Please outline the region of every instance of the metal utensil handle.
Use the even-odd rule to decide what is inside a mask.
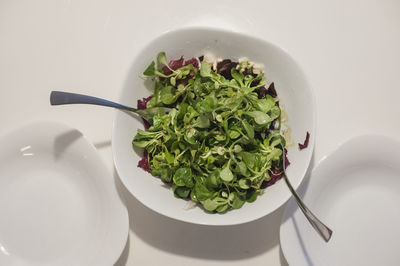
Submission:
[[[131,111],[136,111],[136,109],[110,101],[103,99],[91,96],[86,95],[67,92],[57,91],[52,91],[50,97],[50,101],[51,105],[77,104],[88,104],[104,106],[112,107],[120,109],[123,109]]]
[[[329,228],[316,217],[308,208],[302,201],[296,192],[293,188],[286,175],[285,173],[284,175],[284,179],[289,188],[293,195],[299,207],[305,216],[313,227],[327,243],[330,239],[332,234],[332,230]]]
[[[288,187],[295,199],[299,207],[307,219],[313,227],[323,239],[327,242],[329,241],[332,235],[333,231],[318,219],[308,208],[303,202],[300,198],[297,193],[292,186],[286,174],[286,167],[285,163],[286,154],[285,149],[281,143],[283,154],[282,158],[283,157],[282,161],[283,165],[283,176],[286,183]]]

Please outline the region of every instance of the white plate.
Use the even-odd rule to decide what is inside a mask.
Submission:
[[[94,147],[77,130],[55,122],[36,122],[5,135],[0,140],[0,265],[15,266],[28,266],[38,265],[65,266],[112,265],[118,258],[126,243],[129,225],[127,211],[117,193],[113,178],[102,162]]]
[[[354,138],[342,145],[334,152],[324,159],[320,163],[313,171],[309,180],[305,181],[300,190],[305,202],[315,214],[334,231],[330,242],[326,243],[316,234],[297,207],[294,200],[290,200],[284,214],[280,230],[280,239],[283,252],[290,265],[298,266],[307,265],[357,266],[380,265],[390,266],[400,265],[400,206],[400,143],[382,136],[363,136]]]
[[[120,102],[127,105],[136,106],[137,100],[152,94],[154,84],[140,78],[144,70],[160,51],[165,51],[168,59],[178,58],[182,55],[187,58],[204,54],[210,52],[218,57],[236,59],[246,56],[251,60],[265,65],[265,72],[268,80],[274,81],[280,102],[285,106],[288,116],[288,122],[294,142],[304,142],[307,130],[311,134],[308,148],[300,151],[296,145],[289,150],[288,155],[291,162],[288,172],[292,179],[293,186],[297,188],[303,179],[308,167],[313,152],[315,131],[315,97],[306,77],[301,68],[290,55],[278,47],[266,41],[244,34],[231,32],[226,30],[201,27],[190,27],[167,32],[151,42],[141,51],[133,62],[131,70],[121,93]],[[181,199],[175,198],[172,191],[159,179],[137,167],[143,152],[132,148],[132,142],[138,128],[143,129],[142,121],[124,112],[117,112],[114,121],[112,143],[114,162],[119,175],[126,188],[142,203],[154,211],[175,219],[198,224],[211,225],[230,225],[248,222],[262,217],[274,211],[288,200],[291,195],[285,183],[280,181],[266,189],[264,194],[252,203],[246,203],[241,209],[230,211],[221,215],[207,213],[199,207],[187,210],[188,203]]]

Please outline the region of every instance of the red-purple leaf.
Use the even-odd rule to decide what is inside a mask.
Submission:
[[[187,77],[183,79],[177,79],[176,82],[176,86],[180,85],[181,84],[185,86],[188,84],[189,78],[190,77]]]
[[[184,59],[182,55],[181,58],[176,60],[171,60],[168,64],[171,69],[175,70],[184,66]],[[162,70],[165,75],[169,75],[173,73],[172,72],[167,66],[163,66]]]
[[[146,129],[147,131],[150,127],[150,123],[146,120],[142,118],[145,131]]]
[[[199,70],[199,62],[197,58],[192,58],[186,61],[185,62],[184,64],[185,66],[191,64],[198,70]]]
[[[274,184],[283,177],[283,172],[278,169],[272,169],[268,171],[271,179],[268,181],[264,181],[261,186],[261,188],[265,188]]]
[[[217,73],[218,73],[223,76],[224,76],[225,79],[230,80],[232,79],[231,73],[231,69],[236,67],[238,64],[237,62],[233,62],[229,59],[225,59],[220,62],[217,63]]]
[[[152,96],[149,96],[149,97],[137,100],[137,109],[146,109],[147,107],[147,102],[151,100],[152,98]]]
[[[253,91],[256,92],[258,96],[258,99],[264,99],[266,98],[267,90],[265,87],[265,86],[258,88]]]
[[[290,162],[287,156],[287,150],[288,149],[284,148],[285,160],[285,168],[287,168],[290,164]]]
[[[310,135],[308,131],[307,130],[306,137],[303,144],[299,143],[298,144],[300,150],[304,149],[308,147]]]
[[[146,109],[147,107],[147,102],[151,100],[152,98],[152,96],[149,96],[149,97],[141,99],[140,101],[140,98],[137,102],[137,109]],[[150,125],[146,120],[142,118],[144,126],[145,129],[147,130],[150,126]]]
[[[139,161],[137,166],[150,173],[151,173],[151,168],[150,170],[148,158],[146,150],[145,149],[144,154],[141,160]]]
[[[274,82],[272,82],[268,88],[266,93],[270,95],[274,98],[277,97],[277,93],[275,89]]]

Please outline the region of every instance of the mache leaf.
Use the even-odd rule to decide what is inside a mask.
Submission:
[[[220,176],[223,181],[228,182],[232,181],[233,179],[233,175],[229,167],[229,162],[222,170],[220,173]]]
[[[261,125],[265,125],[273,120],[267,115],[267,114],[260,111],[251,111],[244,113],[254,118],[254,120],[257,124]]]
[[[157,56],[157,61],[159,65],[164,65],[168,67],[169,67],[167,61],[165,52],[160,52]]]
[[[145,76],[151,77],[154,77],[155,75],[155,63],[153,60],[151,63],[146,69],[143,73]]]
[[[202,61],[201,64],[200,71],[200,75],[203,77],[211,77],[211,65],[204,61]]]

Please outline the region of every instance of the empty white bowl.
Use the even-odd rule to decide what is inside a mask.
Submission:
[[[37,121],[14,130],[0,138],[0,215],[0,265],[27,266],[85,266],[89,265],[104,266],[113,265],[119,257],[126,243],[129,229],[129,219],[127,210],[120,198],[113,178],[93,145],[78,130],[57,122],[45,121]]]
[[[132,66],[120,95],[120,102],[127,105],[136,106],[137,100],[152,94],[153,84],[141,78],[143,71],[156,56],[158,52],[165,51],[168,60],[176,59],[182,56],[189,58],[207,53],[211,53],[220,58],[228,58],[236,60],[241,57],[245,57],[254,62],[264,64],[267,79],[274,82],[278,95],[288,114],[288,124],[292,131],[291,135],[295,142],[303,142],[307,131],[311,134],[308,148],[300,151],[296,145],[289,149],[288,156],[291,163],[286,171],[294,187],[297,188],[303,179],[309,165],[314,147],[315,125],[315,98],[307,79],[298,64],[284,51],[278,47],[266,41],[243,34],[217,29],[198,27],[193,27],[167,32],[149,43],[138,55],[133,61]],[[291,194],[283,180],[267,188],[264,194],[252,203],[247,203],[240,209],[221,214],[209,214],[199,207],[189,209],[185,208],[188,203],[184,200],[175,198],[172,191],[158,178],[152,176],[137,166],[142,154],[141,150],[134,150],[131,143],[138,129],[143,129],[142,121],[129,114],[122,112],[117,112],[114,121],[112,143],[114,161],[118,173],[124,185],[139,201],[149,208],[163,215],[179,220],[198,224],[211,225],[230,225],[248,222],[262,217],[272,212],[286,202]]]
[[[394,266],[399,265],[400,259],[399,247],[400,227],[400,211],[398,205],[400,201],[400,142],[381,135],[365,135],[351,138],[340,146],[318,163],[308,178],[307,183],[301,186],[299,193],[309,208],[326,224],[333,230],[332,238],[327,244],[321,239],[301,212],[294,200],[290,200],[285,209],[280,229],[280,243],[287,262],[291,265],[301,266],[318,265],[333,266],[337,265],[346,266],[373,266],[377,265]]]

